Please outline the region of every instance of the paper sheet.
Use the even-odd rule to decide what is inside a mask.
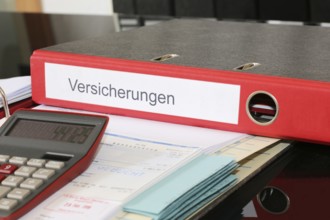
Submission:
[[[8,104],[9,104],[31,97],[31,76],[21,76],[19,77],[15,77],[4,79],[0,79],[0,86],[4,91],[7,97]],[[0,108],[4,107],[3,106],[2,100],[0,98]]]
[[[205,128],[168,123],[156,121],[113,115],[111,115],[107,132],[115,134],[119,134],[123,136],[134,137],[145,140],[153,141],[158,143],[162,143],[186,146],[197,147],[206,152],[213,152],[223,148],[225,146],[246,137],[251,136],[246,134]],[[40,105],[35,109],[55,110],[77,112],[84,112],[84,111],[47,106]],[[85,112],[91,114],[98,114],[91,112]]]
[[[249,156],[269,146],[274,144],[279,141],[280,141],[280,139],[264,137],[256,136],[247,136],[237,141],[222,148],[216,152],[214,154],[230,156],[236,159],[234,160],[238,162],[239,162],[243,160]]]

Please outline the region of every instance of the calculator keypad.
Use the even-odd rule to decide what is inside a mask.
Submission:
[[[0,155],[0,210],[6,210],[8,211],[12,209],[16,206],[30,194],[41,186],[59,170],[65,166],[65,162],[32,158],[4,155]]]

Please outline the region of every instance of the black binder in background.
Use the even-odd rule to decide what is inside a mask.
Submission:
[[[172,16],[174,12],[173,9],[173,1],[171,0],[136,0],[136,6],[137,14],[142,15],[155,15]]]
[[[213,0],[202,0],[204,1],[198,0],[174,0],[175,15],[178,17],[209,17],[207,18],[215,17],[215,13],[214,2]]]
[[[259,10],[260,19],[263,20],[268,20],[301,21],[308,21],[309,19],[309,13],[308,0],[258,0],[259,2]]]
[[[113,8],[114,12],[119,13],[127,14],[131,15],[136,14],[135,0],[113,0]]]
[[[311,21],[314,22],[330,22],[330,1],[322,0],[311,0],[310,3],[311,17]]]
[[[219,19],[258,19],[257,0],[243,0],[245,1],[239,0],[215,0],[216,16]]]

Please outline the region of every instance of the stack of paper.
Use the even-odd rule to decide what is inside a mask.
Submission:
[[[31,77],[29,76],[22,76],[18,77],[14,77],[5,79],[0,79],[0,86],[4,91],[6,95],[8,103],[9,104],[11,104],[22,100],[31,97]],[[0,102],[0,108],[4,107],[3,106],[2,99]]]
[[[160,202],[168,213],[162,212],[163,216],[170,215],[174,220],[179,214],[188,215],[192,211],[199,209],[206,202],[222,193],[221,189],[228,192],[237,182],[235,177],[229,174],[236,165],[233,161],[246,157],[263,148],[276,143],[279,139],[256,137],[244,134],[161,122],[111,115],[109,123],[101,143],[99,152],[90,167],[81,175],[68,184],[26,215],[21,219],[59,219],[63,220],[80,219],[107,219],[124,220],[151,219],[151,217],[131,213],[123,212],[122,207],[128,202],[142,194],[151,187],[160,182],[164,182],[168,178],[173,181],[172,188],[166,189],[165,196],[173,200],[166,201],[157,196],[153,203]],[[59,108],[47,106],[38,106],[39,109],[49,110],[82,112],[76,110]],[[200,156],[209,152],[211,147],[213,151],[222,152],[213,156]],[[178,203],[181,205],[180,213],[176,213]],[[212,183],[211,188],[205,187]],[[230,155],[224,158],[223,154]],[[161,211],[161,206],[156,208]]]
[[[234,168],[236,163],[241,162],[249,156],[279,141],[278,139],[272,139],[263,137],[247,136],[222,148],[211,155],[203,155],[199,157],[149,189],[124,205],[124,210],[130,213],[134,213],[143,216],[147,216],[151,219],[184,219],[190,216],[209,203],[217,197],[233,187],[238,181],[242,181],[239,176],[231,174]],[[126,219],[135,219],[134,215]]]
[[[220,192],[224,191],[236,181],[236,176],[230,174],[237,167],[237,163],[230,157],[217,155],[202,155],[167,177],[124,205],[124,211],[131,212],[151,217],[154,219],[182,219],[190,215],[200,207],[204,205]]]

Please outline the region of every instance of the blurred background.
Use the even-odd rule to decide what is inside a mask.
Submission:
[[[262,22],[275,24],[296,25],[317,25],[330,27],[330,0],[68,0],[0,0],[0,78],[18,75],[29,75],[29,58],[33,50],[65,42],[99,36],[109,33],[133,29],[141,26],[153,24],[175,18],[194,18],[254,22]]]

